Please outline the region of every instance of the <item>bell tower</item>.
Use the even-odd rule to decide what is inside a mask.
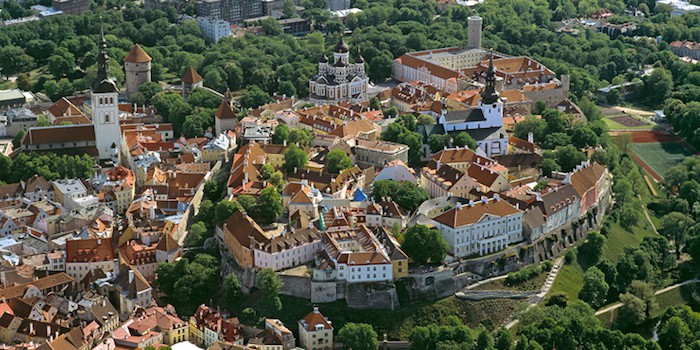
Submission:
[[[479,103],[479,107],[482,111],[488,127],[498,127],[503,126],[503,103],[498,92],[496,90],[496,80],[495,71],[493,63],[493,51],[491,48],[489,56],[489,67],[485,79],[485,87],[481,95],[481,99]]]
[[[94,127],[96,147],[97,148],[100,160],[108,160],[112,158],[114,150],[112,145],[115,145],[118,151],[121,137],[119,119],[118,96],[119,92],[114,81],[109,78],[108,71],[108,62],[109,58],[107,54],[103,28],[101,25],[100,32],[99,51],[97,59],[97,75],[91,90],[92,120]]]

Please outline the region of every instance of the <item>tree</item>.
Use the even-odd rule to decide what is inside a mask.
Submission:
[[[214,218],[216,226],[220,226],[233,214],[238,211],[242,209],[239,203],[237,202],[226,200],[222,200],[216,204],[215,209],[215,218]]]
[[[678,350],[687,349],[684,344],[685,344],[687,339],[692,336],[692,334],[687,324],[679,316],[673,316],[664,323],[659,332],[658,337],[658,342],[662,349],[671,349]]]
[[[378,97],[375,96],[370,99],[370,101],[369,106],[371,110],[380,110],[382,106],[378,98]]]
[[[191,225],[189,230],[184,244],[188,247],[198,246],[202,244],[204,236],[207,232],[207,228],[203,222],[197,222]]]
[[[308,129],[294,128],[290,130],[288,142],[292,144],[296,144],[301,147],[306,147],[310,145],[313,139],[313,135],[311,133]]]
[[[514,128],[514,132],[515,136],[521,139],[527,140],[529,132],[533,134],[533,138],[535,142],[541,142],[544,138],[547,127],[547,123],[543,120],[538,118],[532,117],[526,117],[524,121],[516,124]]]
[[[585,240],[578,249],[580,253],[579,255],[585,259],[592,264],[596,264],[601,256],[603,251],[606,240],[605,236],[604,236],[598,232],[590,232],[587,237],[586,242]]]
[[[275,128],[272,141],[275,144],[282,144],[284,143],[288,140],[289,136],[289,131],[288,127],[284,124],[280,124]]]
[[[10,45],[2,45],[0,48],[0,71],[6,78],[17,73],[29,71],[34,64],[33,58],[25,53],[21,47]]]
[[[651,105],[657,105],[665,100],[671,93],[673,86],[673,80],[671,72],[663,68],[655,68],[651,73],[643,78],[643,82],[644,84],[642,89],[643,95],[646,99],[647,103]]]
[[[656,298],[654,289],[652,285],[643,281],[633,280],[628,288],[628,292],[638,298],[643,302],[644,308],[644,314],[645,318],[650,318],[653,313],[655,313],[659,306]]]
[[[675,211],[662,217],[660,224],[660,232],[666,237],[674,242],[677,258],[680,258],[681,247],[684,246],[687,239],[688,231],[695,222],[691,217]]]
[[[632,327],[641,324],[646,318],[646,306],[643,300],[630,293],[626,293],[619,296],[621,304],[623,304],[620,309],[617,319],[620,324],[624,327]]]
[[[453,141],[453,145],[456,147],[465,147],[465,146],[473,150],[475,150],[477,146],[477,144],[475,140],[468,133],[464,131],[462,131],[456,135]]]
[[[263,91],[260,87],[256,85],[251,85],[248,89],[243,97],[240,102],[243,107],[248,108],[256,108],[266,103],[270,100],[270,96],[267,92]]]
[[[329,152],[326,156],[326,167],[325,165],[326,172],[337,174],[342,170],[352,167],[353,163],[351,159],[343,150],[336,149]]]
[[[555,150],[557,162],[561,167],[561,170],[567,172],[572,171],[578,164],[579,166],[582,161],[586,160],[586,155],[571,144],[566,146],[558,147]]]
[[[374,82],[379,83],[384,81],[391,76],[393,60],[390,56],[384,54],[380,54],[372,58],[369,62],[368,77]]]
[[[233,273],[232,273],[225,277],[223,284],[224,284],[225,300],[228,306],[231,307],[235,305],[239,302],[242,295],[243,295],[237,276]]]
[[[445,148],[449,146],[450,140],[450,136],[447,134],[431,134],[428,139],[428,144],[430,147],[432,153],[436,153]]]
[[[486,328],[482,329],[477,338],[477,348],[480,349],[489,350],[493,350],[494,348],[494,340],[490,333]]]
[[[263,293],[263,298],[267,306],[277,311],[281,310],[282,304],[279,295],[279,293],[284,285],[281,280],[274,270],[268,268],[264,268],[258,273],[257,286]]]
[[[423,225],[416,225],[409,228],[404,234],[404,241],[402,245],[403,250],[410,256],[415,263],[422,265],[429,264],[438,264],[442,263],[449,249],[447,242],[437,229],[428,227]]]
[[[574,145],[579,148],[591,147],[595,147],[598,143],[598,135],[587,125],[581,125],[574,127],[572,131],[571,130],[572,135],[571,139]]]
[[[282,205],[282,196],[275,187],[269,187],[262,190],[257,201],[257,210],[255,211],[255,218],[257,222],[263,225],[269,225],[274,223],[277,221],[277,217],[283,213],[284,209]]]
[[[403,182],[399,183],[392,180],[379,180],[372,184],[372,190],[371,194],[373,199],[378,202],[385,200],[392,200],[405,210],[412,212],[423,202],[429,199],[429,196],[423,187],[422,187],[410,182]]]
[[[435,119],[431,116],[424,114],[422,114],[417,117],[417,124],[420,125],[428,125],[435,124]]]
[[[308,161],[307,155],[305,151],[296,145],[292,145],[285,151],[284,156],[285,162],[284,167],[287,173],[291,173],[298,169],[304,169]]]
[[[73,72],[75,65],[75,58],[73,54],[62,48],[60,48],[55,54],[48,58],[48,63],[47,68],[52,75],[57,79],[68,75]]]
[[[605,281],[605,275],[596,267],[590,267],[585,273],[583,286],[579,294],[579,298],[589,304],[596,309],[604,305],[609,288],[608,284]]]
[[[291,18],[298,17],[296,10],[296,6],[293,0],[285,0],[283,7],[283,14],[284,18]]]
[[[377,333],[374,330],[371,325],[362,323],[354,323],[350,322],[345,324],[340,330],[336,338],[338,342],[342,342],[344,350],[352,349],[353,350],[376,350],[379,345]]]
[[[31,90],[32,86],[31,82],[29,78],[29,75],[25,73],[20,73],[17,77],[16,84],[18,89],[22,90],[27,91]]]
[[[541,165],[542,173],[544,176],[551,176],[551,173],[561,171],[561,166],[557,163],[555,159],[548,158],[544,158],[542,161]]]
[[[495,349],[500,350],[512,350],[514,346],[514,339],[509,330],[503,328],[499,328],[495,334]]]
[[[568,301],[568,297],[566,293],[562,292],[557,292],[552,295],[546,302],[546,306],[555,306],[555,305],[563,308],[567,306]]]

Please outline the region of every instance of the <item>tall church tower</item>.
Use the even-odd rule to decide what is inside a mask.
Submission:
[[[468,19],[468,48],[472,48],[481,49],[481,44],[482,32],[483,20],[480,16],[469,16]]]
[[[499,94],[496,90],[496,81],[495,70],[493,64],[493,52],[491,49],[489,57],[489,66],[485,80],[485,88],[481,95],[481,99],[479,103],[479,108],[481,109],[487,124],[491,127],[503,125],[503,102],[500,98]]]
[[[91,95],[92,113],[92,119],[94,127],[96,146],[98,150],[100,160],[108,160],[113,158],[113,153],[119,150],[121,135],[119,121],[118,96],[119,91],[114,81],[109,78],[108,73],[108,57],[106,49],[106,44],[102,27],[101,28],[99,46],[99,51],[97,59],[97,75],[92,87]]]

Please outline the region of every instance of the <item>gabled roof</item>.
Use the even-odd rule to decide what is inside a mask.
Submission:
[[[182,79],[183,82],[186,83],[192,84],[200,82],[203,80],[202,78],[193,67],[189,67],[186,72]]]
[[[332,331],[333,329],[330,322],[317,310],[319,309],[315,309],[303,318],[300,323],[307,331],[330,330]]]
[[[165,233],[156,246],[156,250],[166,251],[167,252],[175,250],[180,248],[179,244],[178,243],[169,233]]]
[[[481,220],[485,215],[489,215],[501,217],[517,214],[522,212],[504,200],[496,199],[473,202],[473,205],[462,205],[452,209],[436,217],[434,220],[447,226],[455,228],[474,224]]]
[[[141,47],[139,44],[135,44],[131,50],[128,54],[124,59],[124,62],[135,63],[146,63],[151,61],[152,59]]]
[[[87,262],[91,262],[110,261],[114,259],[115,254],[111,238],[102,239],[100,238],[88,238],[90,239],[66,240],[66,263],[71,263],[76,262],[80,263]]]

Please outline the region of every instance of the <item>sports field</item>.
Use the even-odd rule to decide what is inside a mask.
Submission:
[[[658,177],[662,178],[666,170],[676,165],[686,158],[693,154],[677,142],[648,142],[646,143],[632,143],[628,145],[629,149],[647,165]]]

